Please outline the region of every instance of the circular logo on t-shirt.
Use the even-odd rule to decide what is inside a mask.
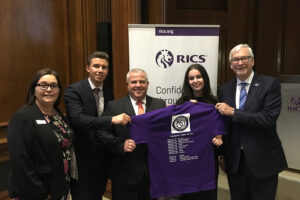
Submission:
[[[177,131],[182,131],[186,129],[188,125],[188,118],[184,116],[178,116],[173,122],[172,124],[173,128]]]

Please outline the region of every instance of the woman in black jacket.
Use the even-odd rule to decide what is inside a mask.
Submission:
[[[75,157],[73,151],[74,136],[73,131],[58,108],[59,101],[61,94],[61,86],[59,78],[56,72],[50,69],[42,69],[36,73],[31,83],[27,94],[26,105],[22,107],[19,111],[15,113],[9,123],[8,130],[8,143],[11,168],[9,176],[9,183],[8,190],[11,198],[18,200],[33,200],[56,199],[62,200],[67,199],[71,177],[71,170],[75,179],[76,177],[76,166]]]
[[[193,64],[188,67],[184,79],[182,95],[176,103],[177,104],[181,104],[187,101],[191,101],[195,103],[202,102],[215,105],[217,103],[217,99],[212,93],[210,85],[210,81],[207,72],[203,66],[199,64]],[[201,191],[193,193],[186,194],[182,194],[180,197],[181,200],[217,200],[217,193],[218,167],[218,147],[223,143],[221,135],[218,135],[213,138],[212,142],[215,146],[214,145],[215,155],[215,163],[216,189],[208,191]]]

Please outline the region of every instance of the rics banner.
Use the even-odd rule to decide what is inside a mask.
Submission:
[[[299,133],[300,127],[300,82],[299,80],[298,83],[281,83],[282,99],[282,107],[280,115],[277,122],[278,131],[285,153],[289,168],[300,170],[299,147],[300,135]]]
[[[129,24],[129,59],[130,69],[135,68],[143,68],[148,74],[149,82],[148,95],[163,99],[170,105],[175,103],[181,94],[184,77],[187,68],[192,64],[200,64],[204,66],[207,71],[210,78],[210,82],[214,95],[216,95],[217,87],[218,57],[219,33],[219,25],[149,25],[135,24]]]

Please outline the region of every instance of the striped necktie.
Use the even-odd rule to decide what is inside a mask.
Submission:
[[[100,98],[101,93],[101,89],[99,88],[94,88],[93,91],[95,98],[97,106],[98,116],[101,116],[103,111],[103,108],[101,104],[102,103],[101,100],[101,96]]]
[[[239,109],[243,110],[247,96],[246,88],[244,87],[249,83],[243,82],[239,84],[241,85],[240,95],[239,108]]]

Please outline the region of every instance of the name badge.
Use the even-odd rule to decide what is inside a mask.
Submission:
[[[44,120],[36,120],[36,123],[39,124],[46,124],[48,123]]]

